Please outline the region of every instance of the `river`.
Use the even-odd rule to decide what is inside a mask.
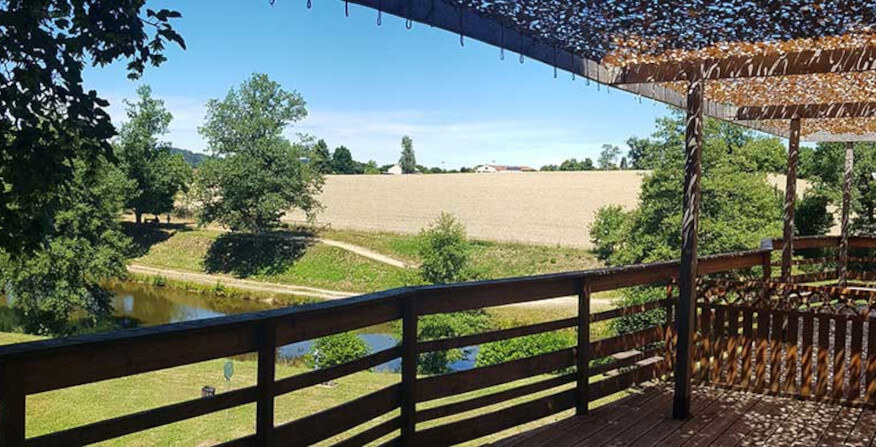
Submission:
[[[262,302],[202,295],[161,287],[132,283],[117,283],[110,286],[109,290],[113,293],[114,314],[125,327],[147,326],[195,320],[270,309],[279,307]],[[386,324],[363,329],[358,332],[358,336],[365,341],[374,352],[395,346],[397,342],[389,325]],[[313,341],[304,341],[283,346],[278,351],[280,357],[287,361],[300,362],[312,347]],[[474,367],[474,350],[464,359],[450,364],[451,370],[466,370]],[[398,359],[375,369],[379,371],[397,371],[400,365]]]

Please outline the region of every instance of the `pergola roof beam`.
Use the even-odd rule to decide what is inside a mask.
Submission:
[[[670,61],[659,63],[648,63],[629,65],[616,77],[612,84],[628,84],[684,81],[688,79],[688,74],[702,63],[706,68],[706,79],[711,80],[832,73],[860,72],[876,69],[876,47],[869,46],[864,48],[828,50],[808,50],[792,53],[778,53],[755,56],[732,56],[724,58],[701,61]]]
[[[752,106],[740,107],[736,112],[736,120],[778,120],[799,118],[808,119],[876,117],[876,103],[870,102],[858,102],[854,103],[812,104],[790,105]]]

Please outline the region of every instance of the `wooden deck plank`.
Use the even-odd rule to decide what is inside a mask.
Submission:
[[[817,445],[824,446],[830,446],[843,445],[856,425],[862,413],[862,409],[846,407],[840,410],[833,421],[819,440]]]
[[[731,447],[741,444],[746,439],[750,440],[765,439],[771,435],[770,427],[774,427],[782,422],[793,409],[797,401],[791,401],[774,396],[764,396],[740,418],[724,431],[721,437],[713,443],[714,446],[723,447]]]
[[[845,441],[845,446],[856,447],[870,446],[876,434],[876,411],[872,410],[864,410],[856,422],[854,427],[849,434]]]
[[[707,446],[718,447],[745,446],[804,446],[825,445],[870,446],[876,436],[876,410],[847,407],[835,404],[722,389],[708,386],[694,386],[692,405],[693,418],[686,421],[672,420],[669,416],[671,406],[672,390],[667,385],[658,385],[644,390],[641,394],[610,403],[593,410],[589,415],[565,419],[497,442],[493,445],[505,447],[562,447],[681,446],[688,447]]]
[[[642,447],[662,445],[661,442],[664,438],[677,430],[689,421],[680,421],[669,418],[665,418],[662,422],[655,426],[633,443],[632,446]],[[728,393],[723,390],[705,387],[695,387],[691,408],[691,412],[695,415],[704,411],[715,402],[723,398]]]

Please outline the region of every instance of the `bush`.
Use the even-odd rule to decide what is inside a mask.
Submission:
[[[471,247],[467,239],[465,227],[452,215],[447,213],[442,213],[440,217],[431,225],[420,232],[419,239],[419,254],[421,259],[420,276],[426,282],[432,284],[445,284],[465,281],[471,279],[475,276],[469,264]]]
[[[482,310],[467,311],[424,316],[418,319],[418,340],[425,341],[443,338],[466,336],[485,331],[489,328],[489,316]],[[426,353],[419,356],[418,363],[418,370],[420,374],[431,375],[446,373],[450,371],[449,365],[464,358],[466,353],[460,348]]]
[[[316,369],[324,369],[350,362],[370,354],[371,350],[367,343],[363,340],[354,332],[345,332],[324,337],[317,339],[311,348],[306,360],[309,366]]]
[[[616,335],[628,333],[654,326],[659,324],[663,324],[666,320],[666,313],[664,309],[660,308],[651,311],[622,316],[611,320],[611,328]],[[625,290],[621,298],[615,302],[620,307],[624,307],[643,304],[654,301],[666,298],[666,290],[665,286],[644,286],[640,287],[635,287]]]
[[[625,210],[619,205],[607,205],[598,209],[595,214],[595,218],[590,228],[590,235],[597,257],[601,260],[608,260],[618,249],[628,235],[630,230],[627,223],[631,217],[631,212]]]
[[[795,228],[797,236],[812,235],[824,235],[830,230],[834,223],[833,215],[828,210],[828,206],[830,202],[830,198],[825,193],[807,191],[796,206],[795,219]]]
[[[476,363],[478,367],[488,366],[556,351],[576,345],[576,336],[574,331],[554,331],[489,343],[482,345],[478,353]]]

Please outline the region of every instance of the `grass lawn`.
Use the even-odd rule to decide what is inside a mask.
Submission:
[[[254,385],[256,378],[256,362],[251,360],[234,360],[234,375],[230,383],[226,383],[222,374],[224,358],[200,363],[80,386],[29,396],[27,402],[27,436],[30,437],[199,397],[203,386],[208,385],[215,387],[218,394],[228,390]],[[253,431],[255,410],[254,403],[107,441],[101,445],[148,446],[183,445],[209,445],[249,434]],[[338,380],[334,386],[315,386],[279,397],[276,401],[276,423],[280,424],[348,401],[354,398],[396,383],[399,378],[399,374],[362,372]],[[420,428],[469,417],[485,411],[492,411],[529,400],[570,386],[563,387],[455,416],[422,424]],[[549,377],[540,376],[513,383],[422,404],[427,407],[481,395]],[[542,420],[473,441],[468,445],[476,445],[569,416],[572,412],[564,412]],[[331,438],[324,444],[330,444],[396,415],[390,413],[345,434]],[[40,338],[18,334],[0,333],[0,345],[32,340]],[[280,364],[277,368],[278,378],[305,372],[304,368]],[[626,393],[619,393],[601,400],[597,405],[622,397]]]

